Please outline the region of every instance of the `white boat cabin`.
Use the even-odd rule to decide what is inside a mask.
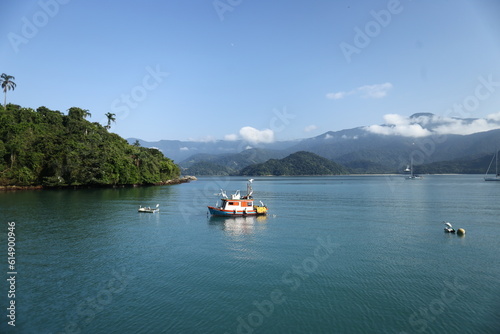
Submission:
[[[222,209],[225,210],[231,210],[244,211],[253,210],[253,200],[247,199],[223,199],[222,205]]]

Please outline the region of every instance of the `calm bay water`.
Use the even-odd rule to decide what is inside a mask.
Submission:
[[[500,183],[482,181],[479,175],[463,176],[427,176],[422,180],[405,180],[399,176],[277,177],[257,178],[254,183],[255,198],[264,202],[271,209],[268,217],[229,219],[208,218],[206,206],[215,204],[220,187],[231,192],[246,189],[246,178],[202,178],[191,183],[172,186],[118,189],[0,192],[1,241],[3,282],[7,277],[7,221],[16,222],[16,327],[7,326],[8,285],[1,284],[1,333],[500,333]],[[467,230],[465,237],[443,233],[443,220],[451,221],[455,227]],[[155,205],[160,204],[161,213],[137,214],[138,205]]]

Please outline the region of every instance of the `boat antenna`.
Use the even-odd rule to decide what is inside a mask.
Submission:
[[[247,197],[250,198],[253,193],[253,190],[251,185],[254,179],[250,179],[247,181],[249,181],[247,185]]]

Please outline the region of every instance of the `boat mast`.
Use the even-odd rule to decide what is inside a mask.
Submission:
[[[495,176],[498,177],[498,148],[497,151],[495,153],[496,157],[495,166]]]
[[[489,173],[493,163],[493,160],[495,160],[495,178],[498,178],[500,175],[498,172],[498,149],[497,149],[494,156],[492,158],[485,175],[485,179],[488,178]]]

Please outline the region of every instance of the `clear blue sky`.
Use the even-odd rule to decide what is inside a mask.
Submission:
[[[16,77],[17,89],[8,92],[7,101],[35,109],[42,105],[65,113],[72,106],[89,109],[93,121],[105,123],[104,113],[116,113],[117,121],[110,130],[126,138],[133,137],[149,140],[172,139],[186,140],[233,139],[250,136],[273,140],[295,139],[315,136],[328,131],[383,123],[387,114],[409,115],[419,112],[429,112],[444,116],[485,117],[500,110],[500,2],[495,0],[420,1],[288,0],[209,0],[121,1],[42,0],[38,1],[2,1],[0,15],[0,71]],[[450,112],[455,104],[467,105],[466,110]]]

